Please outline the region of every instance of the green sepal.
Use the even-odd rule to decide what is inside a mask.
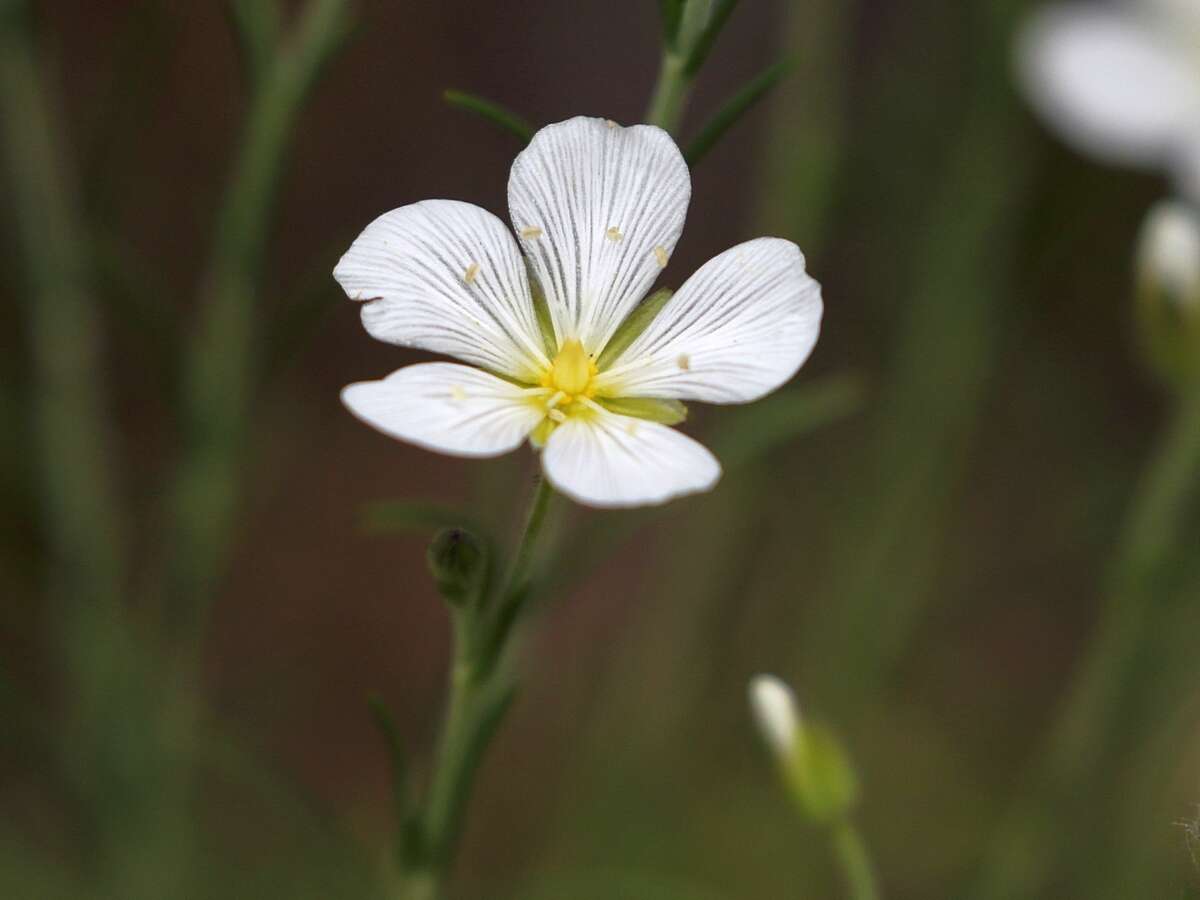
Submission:
[[[857,776],[840,742],[831,731],[818,723],[805,723],[798,733],[791,757],[783,761],[784,775],[793,797],[804,813],[818,824],[827,824],[843,820],[857,803],[859,789]]]
[[[596,361],[598,371],[603,371],[620,357],[620,356],[646,329],[673,295],[674,291],[669,288],[662,288],[645,298],[623,321],[603,349]]]
[[[686,406],[679,400],[651,398],[596,398],[596,402],[611,412],[618,414],[647,420],[667,425],[676,425],[685,421],[688,415]]]
[[[526,271],[537,322],[547,355],[552,361],[558,351],[558,343],[550,311],[544,290],[532,267],[526,258]]]

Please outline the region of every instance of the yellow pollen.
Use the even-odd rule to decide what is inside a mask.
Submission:
[[[467,394],[463,387],[459,385],[452,385],[450,390],[451,398],[458,403],[467,399]]]
[[[668,265],[669,256],[665,248],[660,245],[656,245],[653,249],[657,262],[660,268],[664,268]]]
[[[690,357],[686,354],[680,354],[676,361],[679,369],[686,371],[690,369]]]
[[[539,238],[543,233],[541,228],[534,226],[528,226],[521,229],[520,234],[522,238],[531,239]]]
[[[610,119],[606,119],[605,122],[606,126],[610,129],[614,129],[618,127],[617,123]]]
[[[615,225],[607,229],[606,234],[607,237],[615,242],[621,241],[623,237],[622,233]]]
[[[464,274],[464,281],[468,284],[473,283],[479,272],[479,265],[473,262],[469,265]]]
[[[586,393],[597,369],[578,339],[570,339],[564,343],[552,363],[549,375],[549,386],[568,396]]]

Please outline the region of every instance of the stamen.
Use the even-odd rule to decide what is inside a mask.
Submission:
[[[521,237],[527,239],[535,239],[541,237],[543,233],[541,228],[534,226],[528,226],[521,229],[520,234]]]
[[[618,127],[618,124],[614,121],[610,119],[606,119],[605,122],[606,126],[610,129],[614,129]]]
[[[621,241],[623,237],[622,233],[615,225],[607,229],[606,234],[607,237],[615,242]]]
[[[677,359],[676,362],[680,370],[686,371],[690,370],[690,358],[688,354],[680,354]]]
[[[467,394],[464,388],[459,385],[452,385],[450,390],[451,398],[455,401],[460,402],[467,399]]]
[[[465,282],[468,284],[472,284],[475,280],[479,272],[479,264],[472,262],[466,270],[463,277]]]
[[[556,391],[546,403],[547,409],[553,409],[566,398],[566,394],[562,391]]]
[[[668,265],[669,256],[665,248],[660,245],[656,245],[653,249],[654,254],[660,268],[664,268]]]
[[[567,418],[566,414],[557,409],[550,409],[547,413],[549,418],[558,423],[565,422]]]

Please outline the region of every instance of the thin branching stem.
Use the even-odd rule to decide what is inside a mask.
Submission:
[[[332,56],[349,31],[349,0],[309,0],[289,34],[276,42],[276,52],[269,64],[258,67],[242,142],[217,223],[213,247],[201,288],[200,320],[186,354],[183,391],[184,449],[173,492],[169,631],[176,636],[191,636],[202,621],[207,603],[223,571],[234,526],[251,397],[254,385],[253,349],[261,291],[259,281],[275,200],[298,116],[323,64]],[[246,44],[261,47],[261,34],[248,34]],[[251,19],[242,13],[234,19],[244,25]]]

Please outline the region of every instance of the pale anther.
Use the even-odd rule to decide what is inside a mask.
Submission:
[[[560,423],[565,422],[567,418],[566,414],[557,409],[549,409],[547,415],[554,421]]]
[[[669,259],[669,255],[665,248],[660,245],[656,245],[653,249],[654,254],[660,268],[665,268]]]
[[[521,229],[520,234],[521,237],[527,239],[535,239],[540,237],[543,233],[541,228],[534,226],[528,226]]]
[[[469,265],[464,274],[464,281],[468,284],[473,283],[479,272],[479,265],[473,262]]]
[[[450,391],[452,399],[461,402],[467,398],[466,392],[462,386],[458,385],[453,385]]]
[[[619,242],[623,238],[623,234],[615,225],[607,229],[606,234],[607,237],[615,242]]]
[[[690,358],[688,354],[680,354],[676,361],[677,365],[680,370],[686,371],[690,370]]]

